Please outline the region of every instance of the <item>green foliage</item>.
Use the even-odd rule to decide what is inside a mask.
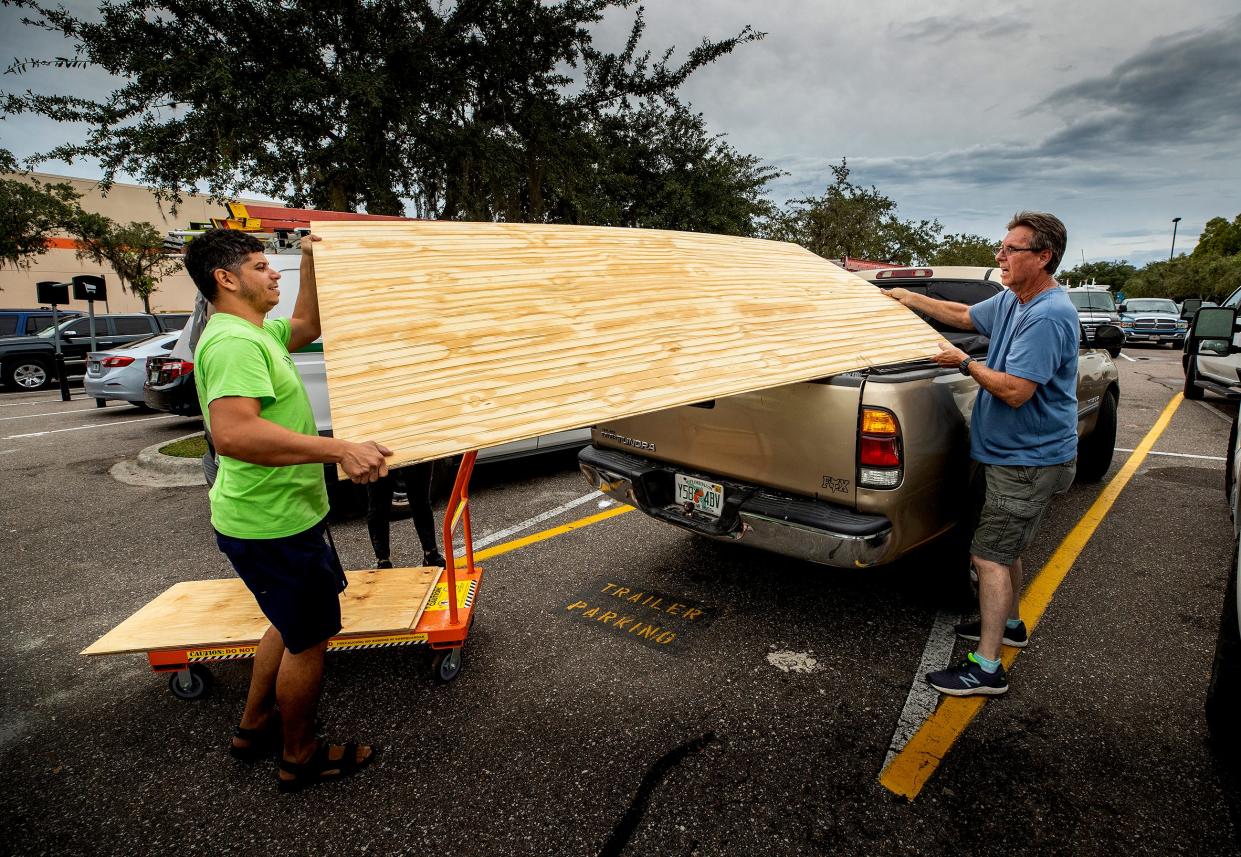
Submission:
[[[82,211],[69,226],[69,230],[79,242],[78,258],[89,258],[97,264],[107,263],[115,270],[123,289],[127,289],[142,299],[147,313],[151,311],[149,298],[163,278],[181,267],[180,259],[163,253],[163,235],[150,223],[136,221],[121,226],[103,215]]]
[[[938,246],[932,253],[927,261],[929,265],[944,266],[992,266],[996,265],[995,254],[998,250],[1000,242],[977,235],[961,233],[944,235]]]
[[[1241,253],[1241,214],[1238,214],[1230,224],[1224,217],[1215,217],[1207,222],[1192,255],[1197,257],[1214,256],[1234,256]]]
[[[448,219],[591,223],[670,223],[682,228],[746,233],[762,213],[761,192],[773,171],[704,132],[703,123],[680,104],[675,93],[692,72],[763,36],[748,27],[729,39],[701,42],[675,64],[670,49],[656,59],[638,49],[645,27],[640,6],[634,14],[628,41],[618,53],[597,49],[588,28],[611,10],[631,7],[634,0],[373,0],[363,3],[334,0],[234,0],[228,3],[185,3],[178,0],[113,0],[88,17],[32,0],[5,0],[29,9],[36,26],[65,34],[78,48],[71,60],[17,60],[9,71],[52,65],[104,70],[122,79],[121,86],[99,102],[71,95],[8,95],[3,109],[89,125],[89,134],[41,155],[52,159],[96,158],[108,182],[125,172],[174,202],[198,183],[218,198],[259,191],[298,206],[401,214],[410,199],[418,216]]]
[[[1123,291],[1128,295],[1132,294],[1127,284],[1137,272],[1136,268],[1124,260],[1086,262],[1070,269],[1061,270],[1055,277],[1062,285],[1077,286],[1093,283],[1109,286],[1112,291]]]
[[[77,202],[80,196],[68,183],[44,183],[31,178],[0,178],[0,267],[28,268],[33,257],[47,252],[49,238],[73,219],[78,211]],[[18,165],[10,152],[0,149],[0,173],[20,173]]]
[[[1125,288],[1128,297],[1167,297],[1179,301],[1189,297],[1198,297],[1219,303],[1241,285],[1241,255],[1201,255],[1195,254],[1179,256],[1172,260],[1150,263],[1130,278]]]
[[[897,204],[874,186],[867,188],[850,182],[847,161],[843,158],[840,164],[832,166],[834,180],[821,196],[790,200],[785,209],[773,216],[765,237],[794,242],[825,258],[852,257],[900,264],[925,263],[936,251],[942,226],[937,220],[903,221],[896,216]]]

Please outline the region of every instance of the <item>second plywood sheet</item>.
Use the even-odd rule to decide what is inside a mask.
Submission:
[[[370,223],[316,222],[315,256],[334,435],[351,441],[376,440],[394,449],[393,464],[431,459],[640,413],[932,354],[941,338],[915,315],[859,278],[794,244],[711,235],[634,229],[447,222]]]
[[[233,645],[258,642],[270,624],[242,580],[234,578],[176,583],[81,653],[95,655],[195,647]],[[349,586],[341,596],[342,628],[339,636],[402,631],[414,626],[424,611],[443,569],[435,568],[402,568],[376,571],[347,571]]]

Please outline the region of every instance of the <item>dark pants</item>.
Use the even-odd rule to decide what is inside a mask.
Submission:
[[[396,480],[402,482],[407,493],[414,525],[424,553],[437,552],[435,524],[430,501],[433,462],[424,462],[390,471],[390,475],[367,485],[368,499],[367,523],[369,536],[377,560],[390,560],[390,521],[391,506]]]
[[[280,633],[289,652],[298,654],[332,637],[341,630],[340,593],[347,587],[347,581],[325,525],[320,523],[296,535],[270,539],[240,539],[216,532],[217,543],[254,596],[265,616]]]

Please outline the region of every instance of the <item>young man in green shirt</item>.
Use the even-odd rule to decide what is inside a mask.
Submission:
[[[322,464],[338,464],[354,482],[369,483],[386,475],[388,449],[373,442],[355,443],[318,436],[309,400],[290,354],[319,338],[320,324],[312,255],[313,235],[303,238],[299,293],[291,319],[264,320],[279,298],[279,273],[271,267],[257,238],[236,230],[212,229],[191,241],[184,260],[189,274],[216,311],[202,331],[195,353],[196,391],[221,464],[210,494],[211,519],[220,545],[272,624],[258,645],[244,714],[229,751],[246,760],[260,759],[283,731],[279,785],[285,791],[351,774],[373,761],[375,749],[350,742],[344,746],[317,742],[313,732],[327,640],[341,630],[339,594],[347,584],[334,550],[325,538],[328,507]]]

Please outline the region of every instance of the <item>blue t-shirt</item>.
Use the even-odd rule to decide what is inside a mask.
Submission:
[[[980,387],[971,419],[971,458],[986,464],[1048,466],[1072,461],[1077,455],[1077,375],[1080,329],[1078,313],[1065,292],[1057,286],[1042,293],[1023,305],[1009,289],[969,308],[974,328],[990,338],[986,366],[1039,384],[1031,398],[1015,409]]]

